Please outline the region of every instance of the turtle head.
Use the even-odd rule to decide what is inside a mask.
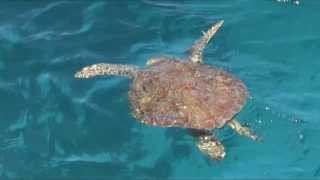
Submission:
[[[162,61],[166,61],[174,59],[175,58],[171,58],[166,56],[162,56],[158,57],[152,57],[147,61],[146,65],[149,66],[154,65]]]

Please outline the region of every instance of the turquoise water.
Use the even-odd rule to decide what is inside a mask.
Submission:
[[[300,1],[300,5],[269,0],[251,1],[247,0],[229,1],[222,0],[212,1],[167,1],[141,0],[139,1],[77,1],[77,3],[69,1],[2,1],[0,8],[0,174],[1,179],[23,178],[88,178],[99,177],[108,179],[151,178],[269,178],[320,178],[320,130],[320,72],[320,34],[319,13],[320,1],[314,0]],[[254,129],[265,140],[257,143],[238,136],[228,128],[220,129],[218,134],[227,151],[226,159],[219,162],[209,160],[197,150],[191,137],[182,129],[165,129],[146,126],[139,123],[131,116],[127,93],[131,81],[120,77],[103,77],[83,81],[74,79],[73,74],[83,66],[99,62],[122,63],[144,66],[148,58],[163,54],[183,57],[186,51],[192,44],[210,25],[221,19],[225,19],[225,25],[205,51],[205,63],[222,67],[240,77],[247,85],[252,96],[238,117],[241,121]]]

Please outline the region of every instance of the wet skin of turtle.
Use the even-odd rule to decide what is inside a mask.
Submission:
[[[149,125],[165,127],[179,127],[197,129],[203,130],[208,129],[221,128],[225,123],[233,118],[240,110],[245,103],[248,93],[246,86],[236,77],[222,70],[215,67],[183,60],[168,58],[162,58],[144,69],[137,72],[136,76],[129,92],[129,97],[131,102],[133,113],[137,120]]]

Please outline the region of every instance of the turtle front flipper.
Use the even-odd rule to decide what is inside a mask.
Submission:
[[[209,42],[213,37],[221,26],[222,26],[224,22],[225,21],[221,20],[220,21],[212,26],[207,32],[203,33],[203,36],[194,44],[190,50],[189,60],[196,63],[202,63],[203,61],[203,52],[205,48]]]
[[[211,131],[201,130],[196,130],[192,129],[191,131],[190,129],[190,134],[197,139],[197,140],[196,144],[200,151],[208,156],[212,159],[217,160],[223,160],[226,154],[225,151],[225,149],[222,143],[212,135]]]
[[[114,75],[125,76],[130,78],[134,78],[136,76],[138,69],[138,67],[137,66],[129,65],[115,64],[99,63],[100,64],[95,64],[88,66],[84,67],[82,70],[78,71],[75,75],[76,78],[90,78],[95,76],[104,75]]]
[[[261,140],[261,138],[255,134],[247,127],[242,126],[236,119],[233,119],[228,122],[228,125],[239,134],[243,136],[247,137],[255,141],[260,140]]]

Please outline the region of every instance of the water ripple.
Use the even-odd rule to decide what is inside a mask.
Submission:
[[[109,162],[119,161],[121,162],[126,161],[127,157],[126,153],[121,155],[104,152],[103,153],[91,154],[84,153],[79,155],[73,154],[63,158],[59,158],[57,157],[52,159],[53,165],[56,166],[63,163],[85,162],[106,163]]]
[[[23,26],[24,29],[29,29],[30,24],[34,19],[55,8],[59,6],[64,5],[72,2],[68,1],[58,1],[56,2],[51,3],[46,6],[42,8],[33,9],[30,11],[26,13],[20,15],[20,17],[28,17],[28,22],[27,20]]]
[[[1,26],[0,27],[0,40],[4,40],[9,42],[10,43],[16,43],[20,41],[22,37],[20,35],[16,30],[17,28],[13,25],[3,25]]]
[[[318,7],[319,3],[315,1],[305,1],[299,6],[287,4],[281,5],[275,1],[254,1],[242,0],[234,2],[226,1],[177,2],[169,1],[142,0],[133,2],[121,1],[103,1],[1,2],[0,13],[3,20],[0,24],[0,95],[1,99],[0,148],[0,177],[66,177],[95,175],[127,177],[126,175],[149,178],[199,178],[199,174],[204,178],[222,177],[226,178],[275,177],[301,177],[320,176],[318,157],[319,151],[319,89],[319,44]],[[246,106],[236,117],[243,123],[249,126],[265,140],[260,143],[252,142],[239,136],[229,128],[217,129],[217,134],[225,146],[227,153],[226,159],[218,163],[211,161],[198,152],[193,140],[183,129],[174,128],[168,129],[146,126],[142,125],[131,116],[127,93],[130,81],[119,77],[99,77],[88,80],[74,79],[74,73],[85,65],[101,62],[135,64],[144,67],[147,58],[164,54],[183,57],[187,48],[201,35],[201,31],[207,28],[219,19],[225,19],[225,25],[205,51],[205,62],[228,69],[238,75],[248,85],[252,97]]]

